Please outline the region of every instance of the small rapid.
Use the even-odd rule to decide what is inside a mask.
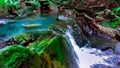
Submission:
[[[69,18],[62,16],[57,18],[65,21],[57,21],[55,24],[54,21],[57,20],[50,16],[46,16],[48,17],[37,17],[30,19],[32,18],[27,18],[23,20],[19,21],[10,21],[12,22],[2,20],[1,23],[4,23],[0,27],[1,34],[0,35],[0,41],[4,41],[2,40],[7,39],[10,37],[10,38],[14,36],[14,35],[23,34],[21,33],[37,30],[38,32],[43,30],[44,31],[49,30],[47,31],[51,31],[54,35],[63,36],[67,43],[64,45],[65,49],[63,48],[65,51],[69,51],[64,53],[68,53],[65,56],[65,62],[67,67],[65,68],[120,68],[120,55],[114,54],[114,53],[112,49],[108,49],[103,51],[99,49],[95,48],[93,48],[90,46],[94,44],[92,43],[98,43],[94,45],[106,42],[106,41],[101,39],[97,39],[93,38],[93,39],[88,38],[83,34],[82,29],[76,22],[76,19],[74,18]],[[29,24],[41,24],[41,26],[40,27],[32,28],[23,28],[23,25],[27,25]],[[87,26],[86,29],[87,32],[92,36],[93,33],[91,29]],[[120,46],[117,46],[118,49],[115,51],[119,51],[119,47]],[[50,27],[52,25],[53,24],[52,28],[47,28]],[[120,43],[116,44],[119,45],[120,45]],[[103,40],[102,41],[102,42],[99,41]],[[110,40],[109,42],[111,42]],[[104,47],[104,44],[103,45]]]
[[[76,66],[73,68],[120,68],[120,64],[119,66],[120,60],[120,56],[116,54],[115,55],[112,49],[110,49],[103,51],[99,49],[90,47],[92,44],[91,45],[91,40],[86,38],[82,33],[81,29],[79,27],[76,23],[74,19],[73,22],[72,20],[73,25],[67,25],[67,30],[65,32],[65,37],[67,40],[67,41],[69,44],[72,50],[70,51],[72,51],[72,55],[74,59]],[[84,40],[86,41],[85,44],[83,44]],[[93,31],[89,30],[87,31],[91,32]],[[75,39],[80,39],[78,40]]]
[[[119,65],[116,64],[119,63],[120,59],[120,57],[114,54],[112,50],[110,49],[106,51],[102,51],[98,49],[94,48],[93,48],[86,46],[80,48],[77,44],[74,38],[74,36],[72,36],[71,32],[71,28],[69,25],[69,29],[66,31],[65,36],[67,40],[70,45],[71,48],[72,46],[73,51],[72,49],[73,53],[73,56],[75,60],[75,62],[76,62],[78,67],[74,67],[77,68],[109,68],[107,67],[114,68],[119,68]]]

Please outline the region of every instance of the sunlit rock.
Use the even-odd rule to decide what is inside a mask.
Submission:
[[[4,25],[8,23],[4,20],[0,20],[0,25]]]
[[[65,15],[61,15],[57,18],[60,20],[66,21],[70,21],[72,19],[64,16]]]
[[[41,24],[26,24],[22,26],[25,28],[32,28],[41,26]]]

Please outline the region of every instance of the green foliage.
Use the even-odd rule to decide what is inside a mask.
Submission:
[[[40,7],[39,1],[35,0],[31,1],[32,0],[26,2],[29,3],[33,6],[31,7],[35,9],[37,8],[41,8]]]
[[[47,38],[46,40],[44,40],[39,43],[39,41],[34,42],[29,45],[28,48],[33,51],[37,52],[39,54],[40,53],[41,54],[45,49],[46,47],[47,49],[47,45],[46,45],[48,42]]]
[[[59,62],[64,63],[63,53],[62,50],[62,46],[64,46],[64,45],[63,41],[61,37],[56,36],[52,38],[43,39],[45,40],[39,41],[39,40],[34,42],[30,44],[27,48],[33,51],[34,51],[40,55],[43,54],[47,54],[45,53],[52,55],[56,55],[56,56],[52,58],[54,58],[58,61],[61,61]]]
[[[120,7],[117,7],[113,8],[112,12],[115,14],[120,14]]]
[[[8,8],[8,9],[12,8],[13,9],[19,9],[20,8],[19,3],[20,5],[20,0],[15,1],[17,0],[5,0],[4,2],[4,6]]]
[[[102,23],[108,23],[112,28],[116,28],[117,25],[120,24],[120,18],[115,18],[111,20],[106,20]]]
[[[47,0],[48,2],[48,4],[55,4],[59,6],[59,5],[64,4],[64,5],[69,3],[71,1],[67,0]]]
[[[18,45],[14,45],[12,46],[8,46],[2,49],[0,49],[0,67],[3,68],[18,68],[29,58],[32,54],[29,50],[22,46]]]
[[[53,64],[56,67],[65,68],[64,56],[62,48],[63,45],[64,47],[64,44],[62,38],[63,37],[55,36],[54,37],[45,39],[41,41],[39,40],[37,40],[28,45],[27,48],[19,45],[15,45],[6,47],[1,50],[0,51],[0,62],[1,60],[0,66],[4,68],[10,67],[8,68],[23,68],[27,66],[32,68],[40,68],[42,66],[43,68],[43,66],[48,66],[44,68],[50,68]],[[49,63],[46,65],[46,64],[44,65],[44,63]],[[27,65],[26,64],[26,63],[30,63]],[[7,61],[9,62],[6,62]],[[54,63],[51,63],[52,62]]]
[[[55,59],[61,62],[62,63],[64,63],[63,53],[62,50],[62,46],[65,46],[61,37],[55,37],[51,39],[50,40],[48,43],[48,45],[49,49],[46,49],[48,53],[56,55]]]
[[[4,0],[0,0],[0,6],[3,6],[4,2]]]
[[[120,24],[120,18],[117,18],[113,19],[113,21],[109,24],[114,28],[116,28],[117,25]]]
[[[25,42],[30,39],[29,34],[24,33],[15,37],[14,36],[14,40],[17,41],[15,42],[21,44]]]

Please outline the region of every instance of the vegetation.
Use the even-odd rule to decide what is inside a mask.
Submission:
[[[18,45],[12,45],[14,46],[9,46],[3,49],[0,49],[0,62],[1,60],[0,67],[3,68],[9,68],[7,67],[12,68],[19,68],[22,64],[24,62],[28,59],[31,58],[29,57],[33,55],[32,54],[29,50],[22,46]],[[7,62],[6,63],[6,61],[7,61]]]
[[[57,66],[57,67],[59,66],[61,68],[65,68],[65,64],[63,56],[64,56],[62,51],[61,46],[61,45],[65,46],[64,45],[61,38],[56,36],[57,37],[54,37],[50,39],[46,39],[42,41],[40,41],[38,40],[30,44],[29,46],[25,47],[24,47],[20,45],[16,45],[8,46],[2,49],[0,49],[0,62],[1,60],[0,66],[3,68],[18,68],[31,67],[29,68],[33,67],[38,68],[42,66],[43,68],[44,66],[45,65],[45,68],[51,68],[51,67],[53,68]],[[28,64],[26,66],[26,63],[30,63]],[[48,63],[47,65],[45,64],[43,63]]]
[[[116,7],[111,11],[114,13],[118,15],[120,14],[120,7]]]
[[[13,18],[17,17],[21,17],[23,18],[29,15],[40,13],[45,13],[45,14],[49,13],[51,15],[55,15],[51,13],[53,10],[57,10],[61,13],[57,13],[63,15],[62,18],[66,18],[70,19],[70,22],[63,21],[57,20],[57,23],[54,23],[48,30],[44,31],[32,31],[24,33],[21,32],[21,35],[16,36],[4,41],[0,43],[0,47],[2,45],[6,46],[4,48],[0,49],[0,67],[3,68],[52,68],[67,68],[67,64],[65,64],[69,62],[65,62],[66,57],[66,53],[71,53],[69,52],[64,52],[68,50],[64,48],[67,46],[67,42],[65,38],[63,37],[68,29],[70,31],[78,45],[83,45],[83,46],[90,43],[95,45],[105,45],[100,42],[103,38],[108,39],[109,37],[112,39],[108,40],[104,40],[104,43],[113,39],[118,39],[116,40],[120,41],[120,36],[116,29],[120,29],[120,5],[117,1],[113,0],[0,0],[0,8],[3,8],[3,10],[0,9],[0,14],[5,11],[6,12],[7,10],[7,14],[5,15],[5,19],[6,18],[10,16],[13,16]],[[12,26],[13,22],[11,22],[11,17],[10,19],[10,23],[6,23],[5,25],[0,25],[0,27],[4,27],[4,26],[8,25]],[[29,30],[30,25],[29,23],[29,27],[27,24],[26,28],[23,25],[23,28],[21,27],[24,31],[28,27]],[[102,24],[104,23],[106,26],[106,24],[111,27],[104,26]],[[31,21],[32,22],[32,26],[37,26]],[[46,26],[47,25],[43,25],[39,26],[38,24],[38,27]],[[52,9],[51,11],[50,7],[52,4]],[[0,24],[3,22],[5,21],[1,21]],[[74,20],[72,19],[74,16]],[[44,19],[46,19],[45,16]],[[19,26],[21,25],[16,25]],[[10,33],[5,33],[8,34]],[[101,37],[99,38],[96,37]],[[90,40],[95,40],[93,41]],[[68,48],[71,46],[67,47]]]

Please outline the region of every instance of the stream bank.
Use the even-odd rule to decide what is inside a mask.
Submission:
[[[4,38],[2,39],[1,37],[0,50],[0,58],[1,64],[0,62],[0,67],[5,68],[9,68],[7,67],[14,68],[109,68],[107,67],[114,68],[118,68],[120,67],[119,62],[120,64],[119,49],[119,43],[117,39],[116,41],[116,37],[113,30],[110,29],[102,26],[99,23],[105,19],[96,18],[86,13],[86,11],[90,11],[89,10],[83,9],[78,9],[78,13],[72,9],[67,9],[60,7],[60,14],[56,15],[57,13],[58,8],[51,5],[51,9],[56,10],[47,15],[48,14],[42,15],[26,17],[21,19],[14,19],[6,21],[8,19],[2,20],[0,21],[5,22],[9,22],[4,24],[0,25],[1,30],[0,31],[4,33],[0,36]],[[106,30],[107,29],[109,29],[107,33]],[[3,36],[7,36],[7,38],[5,37]],[[105,30],[102,30],[102,29],[106,29]],[[102,27],[104,28],[100,29]],[[55,12],[55,17],[54,15]],[[106,14],[105,17],[107,16]]]

